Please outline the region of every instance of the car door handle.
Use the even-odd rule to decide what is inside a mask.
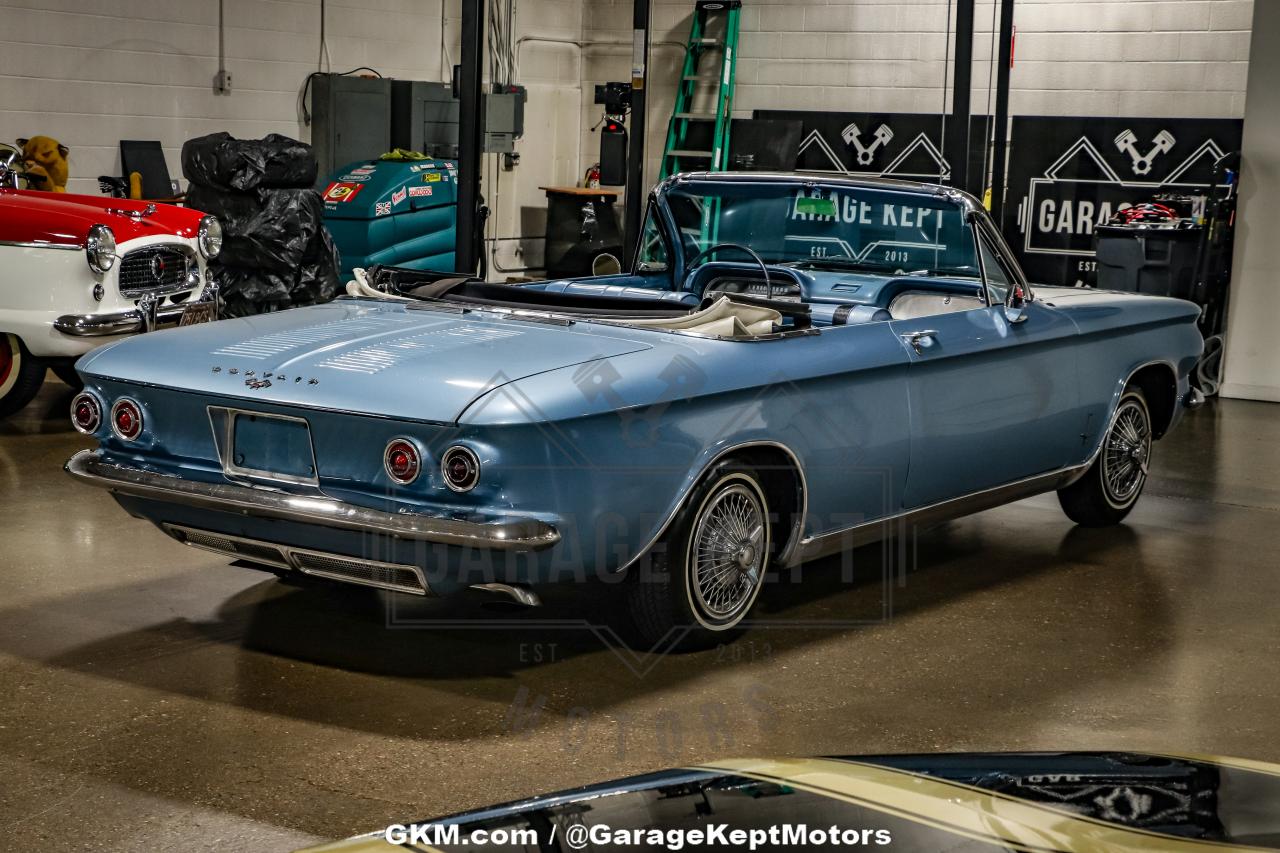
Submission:
[[[900,337],[914,349],[917,354],[923,354],[924,349],[933,345],[936,341],[937,331],[933,330],[922,330],[909,333],[901,334]]]

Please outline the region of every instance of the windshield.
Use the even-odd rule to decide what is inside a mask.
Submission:
[[[686,264],[691,264],[699,253],[719,243],[738,243],[752,248],[766,263],[795,265],[799,267],[861,270],[899,274],[977,276],[978,270],[971,228],[960,205],[948,199],[913,192],[819,184],[740,183],[697,181],[682,183],[668,190],[665,198],[676,221]],[[708,255],[710,259],[749,261],[744,254],[728,248]]]

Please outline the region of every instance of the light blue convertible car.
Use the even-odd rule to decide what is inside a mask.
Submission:
[[[642,641],[722,638],[746,620],[768,571],[858,546],[905,529],[1056,490],[1068,517],[1085,526],[1115,525],[1130,511],[1144,487],[1153,443],[1202,399],[1187,380],[1203,350],[1195,306],[1183,300],[1029,285],[981,206],[967,194],[938,186],[791,174],[678,174],[655,189],[631,273],[512,287],[395,268],[371,269],[332,304],[145,335],[97,350],[78,363],[86,390],[72,403],[74,424],[101,444],[66,463],[74,478],[109,490],[124,508],[179,540],[288,575],[300,573],[407,593],[446,595],[477,586],[535,605],[540,587],[559,582],[616,578],[633,635]]]

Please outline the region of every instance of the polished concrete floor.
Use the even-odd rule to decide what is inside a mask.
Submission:
[[[1280,761],[1280,405],[1228,401],[1209,405],[1158,446],[1153,479],[1128,525],[1100,532],[1072,528],[1049,495],[921,533],[905,560],[886,562],[878,546],[855,552],[849,581],[839,560],[806,568],[803,585],[780,584],[761,598],[771,628],[757,628],[730,648],[663,657],[625,653],[581,626],[563,624],[575,611],[572,602],[524,616],[494,609],[481,598],[452,610],[349,588],[295,587],[170,541],[146,524],[126,517],[106,495],[70,482],[59,467],[84,442],[65,421],[70,392],[52,378],[32,407],[0,426],[0,834],[5,849],[279,850],[414,818],[715,756],[754,754],[844,754],[886,751],[1122,748],[1219,753]],[[431,626],[460,613],[471,622]]]

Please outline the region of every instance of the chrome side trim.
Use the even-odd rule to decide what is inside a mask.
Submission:
[[[332,580],[417,595],[430,595],[431,591],[420,568],[415,565],[389,563],[345,555],[277,544],[183,525],[163,524],[162,529],[174,539],[191,547],[246,561],[299,572]],[[382,570],[390,572],[410,572],[416,579],[416,585],[410,585],[359,577],[339,571],[317,568],[313,563],[320,561],[347,564],[356,569]],[[274,552],[274,557],[229,550],[196,541],[200,538],[217,539],[250,546],[261,551]]]
[[[77,337],[92,337],[140,333],[146,329],[146,323],[142,310],[129,310],[118,312],[82,315],[62,315],[54,321],[54,329],[62,333]],[[197,304],[185,302],[175,306],[156,311],[156,325],[175,325],[180,322],[184,310],[187,304]]]
[[[545,550],[560,541],[560,535],[552,525],[534,519],[518,517],[488,521],[473,521],[408,512],[384,512],[324,497],[305,496],[227,483],[206,483],[105,462],[98,451],[83,450],[75,454],[65,465],[66,472],[79,481],[125,496],[173,503],[205,510],[285,520],[345,530],[392,536],[398,538],[482,549],[522,552]]]
[[[62,250],[83,251],[85,247],[84,243],[74,244],[51,243],[47,242],[31,241],[14,241],[0,240],[0,246]]]
[[[643,327],[631,325],[622,320],[591,317],[581,319],[581,322],[617,326],[631,330],[700,338],[708,340],[727,341],[739,343],[756,343],[800,337],[817,336],[822,334],[821,329],[816,327],[775,332],[745,337],[737,337],[712,334],[683,329],[669,329],[658,327]]]
[[[794,555],[792,565],[842,552],[884,539],[892,533],[891,526],[929,525],[975,513],[1060,488],[1087,470],[1092,462],[1080,466],[1074,466],[1038,475],[926,506],[878,518],[803,540]]]
[[[761,446],[773,447],[782,450],[792,461],[800,478],[801,499],[799,512],[787,540],[787,545],[778,558],[783,565],[789,565],[800,543],[808,510],[808,488],[803,466],[798,457],[790,448],[779,442],[768,440],[754,440],[734,445],[722,450],[701,468],[665,519],[656,534],[629,560],[614,571],[621,572],[627,570],[644,555],[649,552],[665,533],[683,505],[689,493],[713,466],[729,453],[747,448]]]
[[[462,308],[461,313],[484,312],[496,314],[504,319],[543,322],[565,325],[584,323],[608,325],[635,331],[694,337],[709,340],[728,341],[740,343],[754,343],[800,337],[821,335],[821,329],[814,327],[788,330],[744,337],[718,335],[683,329],[671,329],[648,326],[637,326],[630,324],[624,319],[572,314],[560,314],[551,310],[517,309],[468,303],[464,306],[454,303]],[[426,303],[407,303],[406,309],[420,308]],[[398,304],[399,300],[389,298],[378,300]],[[359,296],[350,298],[367,299],[377,299],[372,296]],[[447,304],[447,296],[440,299],[442,304]]]

